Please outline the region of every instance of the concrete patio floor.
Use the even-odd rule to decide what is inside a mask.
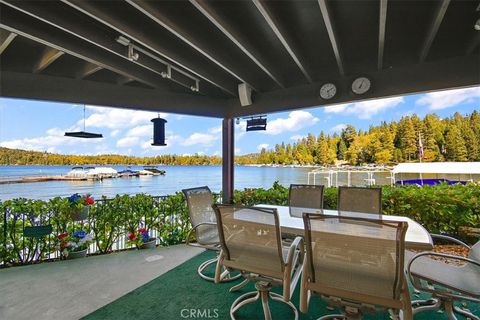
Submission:
[[[0,319],[63,319],[78,319],[105,305],[170,270],[203,251],[202,249],[181,245],[167,247],[160,247],[148,250],[133,250],[72,260],[54,262],[28,266],[16,267],[0,270]]]

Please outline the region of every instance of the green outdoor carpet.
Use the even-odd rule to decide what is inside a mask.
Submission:
[[[252,283],[235,293],[228,293],[229,288],[240,281],[218,284],[203,280],[197,274],[197,268],[200,263],[215,256],[213,252],[204,252],[186,262],[174,269],[86,316],[82,319],[116,320],[127,319],[141,320],[166,319],[170,320],[181,319],[230,319],[229,314],[230,306],[237,297],[254,289]],[[300,319],[316,319],[320,316],[334,312],[326,309],[325,305],[317,295],[311,298],[309,314],[300,314]],[[258,300],[257,303],[245,306],[236,313],[238,319],[264,319],[261,304]],[[293,314],[288,307],[281,303],[273,302],[270,306],[274,320],[282,320],[293,319]],[[414,320],[447,319],[444,313],[438,312],[424,312],[416,315]],[[390,319],[388,313],[383,314],[367,315],[364,319]],[[480,305],[472,304],[468,307],[476,314],[480,314]],[[298,308],[299,304],[298,287],[293,296],[293,302]],[[278,288],[274,291],[279,292]]]

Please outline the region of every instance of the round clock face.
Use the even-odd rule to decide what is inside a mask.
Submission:
[[[352,84],[352,91],[356,94],[363,94],[370,90],[371,85],[371,81],[368,78],[364,77],[360,77],[356,79],[355,79]]]
[[[320,97],[323,99],[330,99],[334,97],[337,91],[337,90],[336,86],[332,83],[327,83],[323,85],[322,86],[320,90]]]

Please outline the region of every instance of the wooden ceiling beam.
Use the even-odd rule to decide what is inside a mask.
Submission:
[[[11,32],[5,31],[7,30],[0,29],[0,55],[1,55],[14,39],[16,36],[16,34]]]
[[[205,69],[199,70],[199,67],[192,64],[192,61],[185,61],[172,53],[165,50],[160,46],[148,40],[144,33],[129,27],[121,21],[112,18],[96,8],[90,3],[83,1],[61,0],[64,3],[84,14],[111,28],[116,31],[121,35],[127,37],[131,40],[152,52],[154,54],[158,55],[158,61],[162,60],[165,65],[170,64],[173,66],[177,66],[193,76],[198,77],[202,79],[232,96],[236,96],[236,86],[227,84],[223,79],[215,79],[215,77],[210,74],[206,74]],[[174,81],[173,77],[171,80]]]
[[[385,40],[386,20],[387,16],[387,12],[388,0],[380,0],[379,21],[379,28],[378,49],[378,60],[377,69],[380,70],[383,68],[384,54]]]
[[[433,18],[428,32],[423,43],[419,58],[420,63],[424,62],[429,52],[438,31],[443,20],[445,14],[447,10],[451,0],[442,0],[437,7],[436,12]]]
[[[338,38],[332,17],[326,0],[318,0],[319,5],[322,15],[329,37],[334,55],[338,66],[339,74],[343,76],[345,73],[344,65],[340,48]]]
[[[38,73],[44,70],[45,69],[64,54],[64,52],[57,49],[47,47],[45,49],[37,63],[36,62],[32,72],[34,73]]]
[[[224,62],[219,59],[206,47],[198,42],[194,37],[184,30],[170,18],[153,7],[152,4],[142,0],[126,0],[127,3],[161,26],[198,52],[214,63],[242,83],[247,83],[250,87],[255,88]]]
[[[295,63],[308,81],[309,83],[313,82],[311,77],[295,52],[291,44],[287,41],[286,37],[280,30],[272,15],[263,3],[259,0],[253,0],[254,4],[264,19],[274,33],[282,44],[285,49],[294,61]]]
[[[213,24],[231,41],[246,55],[281,88],[285,88],[285,85],[281,82],[279,78],[274,75],[259,59],[252,51],[253,50],[247,48],[247,46],[240,41],[238,36],[234,35],[229,29],[225,22],[219,17],[205,1],[201,0],[190,0],[190,3],[197,9]]]

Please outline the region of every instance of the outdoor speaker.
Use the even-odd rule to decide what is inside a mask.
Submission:
[[[238,85],[239,100],[240,99],[241,106],[248,106],[252,104],[252,100],[251,96],[252,94],[252,90],[250,86],[245,83],[242,83]]]
[[[165,139],[165,126],[166,120],[161,118],[155,118],[150,121],[153,122],[153,141],[152,146],[166,146]]]

